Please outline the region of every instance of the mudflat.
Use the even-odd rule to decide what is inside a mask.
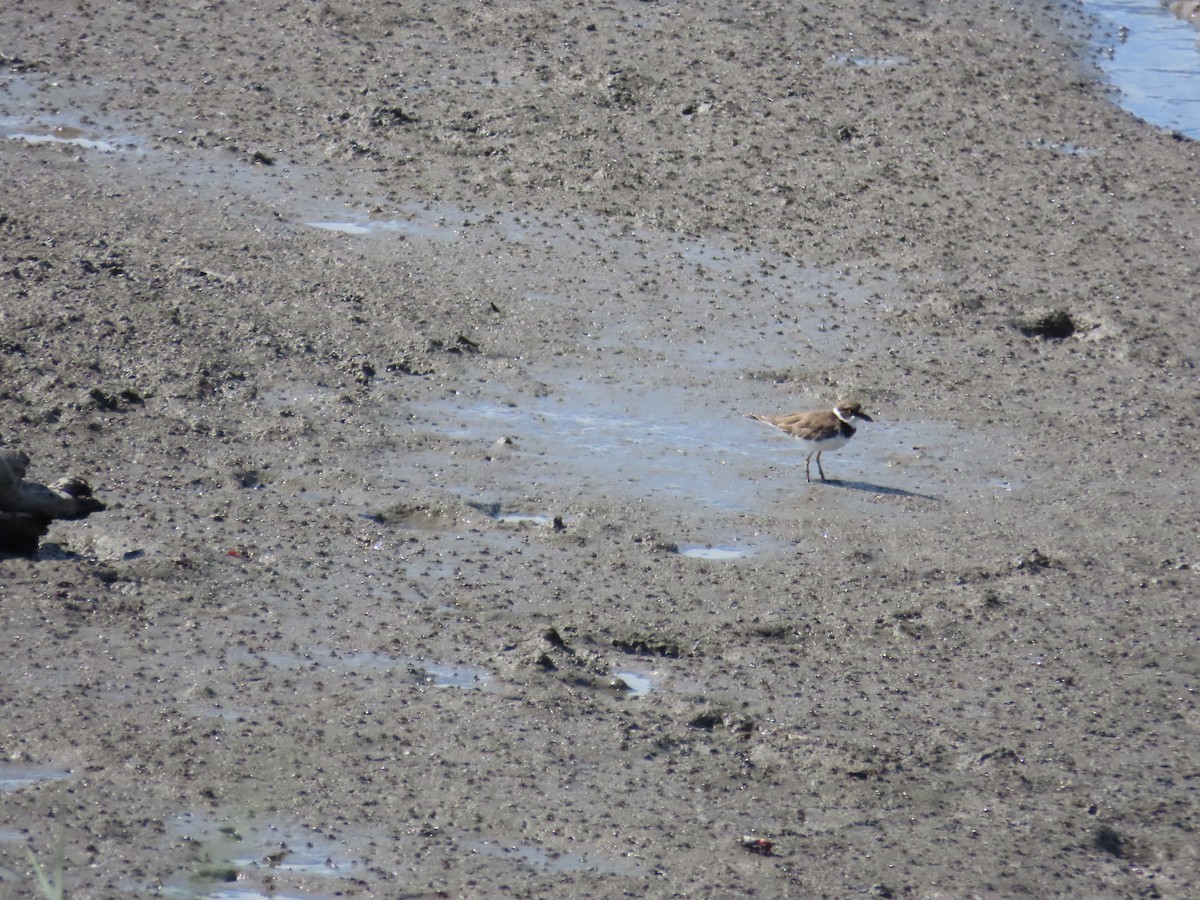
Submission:
[[[85,477],[107,509],[51,528],[36,557],[0,559],[0,897],[39,896],[34,862],[72,897],[1190,897],[1200,891],[1200,653],[1198,639],[1197,143],[1140,122],[1110,103],[1079,6],[1053,3],[319,3],[67,4],[13,0],[0,15],[0,442],[29,454],[28,478]],[[829,407],[854,398],[874,420],[822,463],[830,482],[804,483],[804,446],[745,417]]]

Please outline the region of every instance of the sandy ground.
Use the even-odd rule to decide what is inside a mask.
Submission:
[[[0,441],[30,453],[32,478],[87,477],[107,511],[54,526],[37,559],[0,560],[0,897],[37,896],[29,849],[72,897],[1193,897],[1200,891],[1200,620],[1197,615],[1198,146],[1121,113],[1098,81],[1080,8],[1052,3],[369,3],[10,3],[0,13],[0,399]],[[741,414],[825,407],[847,395],[877,420],[824,464],[831,483],[805,484],[802,448]],[[1054,339],[1017,327],[1065,310],[1074,333]]]

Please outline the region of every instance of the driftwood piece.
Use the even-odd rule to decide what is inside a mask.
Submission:
[[[32,556],[36,554],[39,539],[46,534],[52,521],[56,519],[82,519],[94,512],[105,509],[104,504],[94,498],[89,484],[81,478],[67,477],[48,485],[24,481],[30,458],[21,451],[0,450],[0,555]]]

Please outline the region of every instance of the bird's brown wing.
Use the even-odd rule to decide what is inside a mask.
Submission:
[[[765,415],[751,414],[750,417],[766,423],[791,436],[807,440],[817,440],[837,434],[839,430],[837,420],[823,413],[805,412],[777,415]]]

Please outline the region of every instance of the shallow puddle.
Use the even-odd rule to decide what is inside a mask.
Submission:
[[[71,774],[70,770],[55,767],[16,763],[1,763],[0,768],[0,792],[12,792],[36,784],[44,782],[63,780],[69,778]]]
[[[54,144],[107,153],[114,153],[122,151],[133,151],[140,148],[131,137],[119,143],[87,136],[87,132],[74,128],[58,126],[43,132],[17,131],[8,131],[3,135],[8,139],[33,144],[45,143]]]
[[[548,526],[556,523],[556,517],[549,513],[529,512],[521,512],[504,509],[500,504],[472,503],[472,507],[482,512],[494,521],[508,524],[521,525]],[[557,522],[561,526],[561,518]]]
[[[464,496],[536,494],[550,510],[607,496],[676,513],[682,521],[704,522],[703,530],[714,531],[717,524],[789,503],[800,493],[840,490],[839,497],[910,498],[933,502],[1003,496],[1022,486],[1022,463],[1016,441],[1001,434],[986,435],[940,421],[866,424],[845,451],[823,455],[829,485],[804,483],[804,446],[729,409],[716,416],[706,406],[672,402],[681,390],[675,385],[594,385],[570,381],[545,396],[480,404],[445,398],[408,407],[419,423],[463,445],[490,445],[498,434],[512,435],[512,447],[487,468],[487,484],[456,483],[444,467],[444,454],[405,454],[404,465],[387,467],[389,477],[412,479],[414,465],[439,474],[427,480]],[[703,559],[738,559],[775,547],[767,536],[751,540],[697,534],[679,543],[680,554]],[[531,520],[543,524],[549,514],[536,514]]]
[[[741,548],[730,546],[718,546],[687,544],[679,544],[676,551],[683,557],[711,560],[728,560],[743,559],[753,554],[753,550],[746,548]]]
[[[262,896],[252,883],[268,876],[275,883],[289,875],[338,879],[352,876],[356,867],[347,845],[315,828],[290,824],[258,825],[239,818],[215,818],[203,813],[182,813],[169,822],[170,832],[188,841],[195,859],[185,884],[178,883],[169,888],[168,893],[209,898],[248,898]],[[285,882],[268,895],[273,898],[287,896]]]
[[[422,204],[416,202],[403,205],[396,210],[399,215],[389,217],[353,212],[334,218],[338,211],[329,207],[311,206],[301,211],[302,220],[308,227],[331,232],[355,236],[372,235],[403,239],[411,237],[440,242],[453,242],[461,237],[464,230],[475,224],[473,217],[460,208],[447,204]],[[491,218],[482,214],[475,214],[474,220],[494,222]],[[506,236],[511,240],[520,233],[506,228]]]
[[[46,144],[73,150],[91,151],[103,154],[133,153],[142,154],[146,149],[146,140],[126,131],[117,122],[102,123],[82,113],[46,113],[34,99],[35,84],[46,80],[22,75],[0,75],[0,136],[8,140],[30,144]],[[23,115],[20,110],[23,106],[32,111]]]
[[[656,689],[655,681],[647,676],[639,673],[626,670],[616,670],[612,674],[621,680],[630,689],[625,693],[625,697],[634,698],[644,696]]]
[[[1152,124],[1200,139],[1200,28],[1174,15],[1161,0],[1084,0],[1084,8],[1100,17],[1104,27],[1095,39],[1101,50],[1099,63],[1117,90],[1117,100],[1122,107]]]
[[[662,496],[686,498],[696,509],[711,506],[743,510],[750,501],[748,486],[724,477],[729,455],[742,455],[721,423],[701,418],[671,421],[656,414],[670,391],[634,395],[617,388],[566,385],[562,397],[535,398],[519,406],[487,404],[456,408],[445,402],[421,408],[447,436],[463,441],[493,442],[496,432],[515,435],[515,446],[495,468],[500,490],[511,484],[511,491],[551,488],[556,495],[580,499],[608,490],[637,494],[646,499]],[[499,514],[496,518],[519,516],[542,523],[550,515]],[[684,414],[685,407],[676,407],[676,414]]]
[[[465,666],[450,666],[427,662],[423,662],[418,664],[426,673],[428,679],[434,687],[446,687],[480,689],[487,687],[490,683],[490,676],[486,670]]]

